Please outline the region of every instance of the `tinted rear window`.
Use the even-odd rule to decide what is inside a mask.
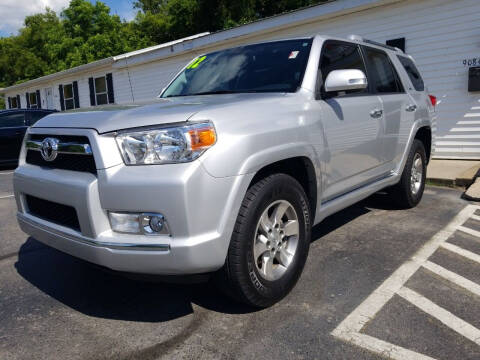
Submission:
[[[413,61],[409,58],[402,56],[397,56],[399,60],[405,69],[416,91],[424,91],[424,82],[420,74]]]
[[[39,112],[28,112],[27,115],[27,120],[29,121],[29,125],[33,125],[34,124],[39,120],[44,117],[50,114],[49,112],[37,111]]]
[[[1,115],[0,116],[0,127],[17,127],[24,126],[25,124],[24,117],[24,113],[22,112],[18,112],[20,113],[12,113]]]
[[[398,76],[386,53],[382,51],[368,47],[365,47],[366,61],[369,68],[369,79],[371,83],[372,90],[376,93],[397,93],[403,91],[401,84],[399,82]]]

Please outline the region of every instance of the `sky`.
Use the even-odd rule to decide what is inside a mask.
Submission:
[[[13,34],[17,34],[18,29],[22,27],[25,16],[45,11],[45,7],[49,7],[58,13],[64,8],[68,6],[69,0],[0,0],[0,37],[8,36]],[[133,9],[133,0],[103,0],[111,9],[111,13],[119,15],[122,19],[131,20],[135,16],[135,12]],[[95,3],[95,0],[89,0],[90,2]]]

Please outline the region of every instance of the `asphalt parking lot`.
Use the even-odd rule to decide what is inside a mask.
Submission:
[[[413,210],[397,210],[391,206],[384,195],[378,194],[327,219],[313,230],[314,239],[303,275],[293,292],[283,301],[269,309],[254,311],[225,298],[210,284],[184,285],[140,282],[94,268],[84,262],[42,245],[19,230],[15,221],[15,203],[11,195],[11,170],[0,171],[0,359],[252,359],[480,359],[480,222],[480,207],[460,199],[461,193],[457,190],[429,187],[421,204]]]

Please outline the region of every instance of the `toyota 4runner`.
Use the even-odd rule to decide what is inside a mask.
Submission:
[[[254,44],[201,55],[188,64],[161,93],[157,102],[150,105],[103,111],[52,114],[38,121],[26,134],[18,167],[13,175],[20,227],[36,239],[61,251],[108,268],[129,273],[179,275],[212,273],[234,297],[254,306],[265,307],[277,302],[291,290],[300,276],[308,254],[312,227],[328,216],[382,189],[386,189],[392,201],[406,208],[418,205],[424,190],[426,166],[430,156],[435,97],[429,95],[412,58],[400,50],[354,36],[346,40],[318,35],[313,37]]]

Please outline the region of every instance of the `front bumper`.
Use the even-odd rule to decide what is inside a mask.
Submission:
[[[59,250],[90,262],[116,270],[136,273],[170,275],[196,274],[218,270],[224,263],[233,227],[244,194],[251,179],[250,175],[216,178],[208,174],[199,161],[183,164],[140,166],[127,166],[120,164],[97,170],[97,175],[66,170],[44,168],[28,164],[21,160],[20,165],[14,173],[14,190],[18,208],[17,218],[22,230],[36,239]],[[171,235],[152,236],[116,233],[112,231],[108,219],[108,211],[143,212],[156,212],[164,214],[168,222]],[[26,195],[73,207],[76,211],[80,227],[80,231],[47,221],[29,212]],[[97,164],[97,158],[108,141],[104,139],[98,140],[100,136],[92,131],[85,131],[91,142]]]

